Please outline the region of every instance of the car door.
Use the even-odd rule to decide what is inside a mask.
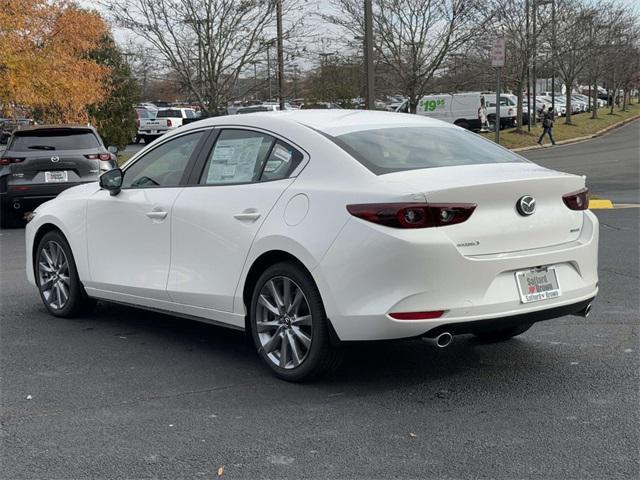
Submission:
[[[229,128],[221,130],[210,152],[203,156],[201,169],[193,180],[194,185],[186,187],[175,203],[173,211],[171,266],[167,288],[170,297],[175,302],[192,306],[232,313],[234,293],[245,261],[256,234],[278,199],[294,180],[291,176],[303,159],[303,154],[289,144],[268,134],[253,130]]]
[[[186,181],[191,163],[195,159],[211,130],[201,130],[172,138],[160,144],[139,158],[124,170],[123,188],[116,196],[105,190],[98,191],[89,198],[87,210],[87,231],[90,278],[87,287],[133,296],[167,301],[166,284],[169,270],[171,231],[171,210]]]

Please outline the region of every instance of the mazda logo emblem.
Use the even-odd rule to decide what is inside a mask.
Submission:
[[[536,202],[534,198],[529,195],[525,195],[519,199],[516,203],[516,208],[519,214],[523,216],[527,216],[532,215],[535,211],[536,206]]]
[[[50,158],[51,162],[56,163],[61,159],[57,156],[53,156]]]

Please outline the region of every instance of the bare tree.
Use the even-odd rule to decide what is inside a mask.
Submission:
[[[137,34],[147,46],[161,56],[168,70],[173,71],[187,92],[201,107],[207,115],[216,115],[225,111],[228,98],[240,74],[246,70],[263,54],[273,40],[276,8],[273,0],[104,0],[112,19],[119,25]],[[296,5],[295,0],[288,0],[284,12],[290,12]],[[286,39],[295,25],[290,25],[285,34]]]
[[[374,48],[378,63],[387,67],[396,77],[398,91],[408,97],[411,112],[415,113],[420,98],[427,92],[434,76],[441,67],[448,54],[455,51],[471,38],[480,26],[474,2],[459,0],[378,0],[373,2]],[[353,37],[364,37],[364,3],[360,0],[332,0],[332,4],[340,13],[322,15],[323,19],[339,26]]]

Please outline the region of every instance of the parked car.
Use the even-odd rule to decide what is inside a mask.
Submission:
[[[4,118],[0,119],[0,144],[6,145],[12,133],[17,129],[23,126],[32,125],[35,123],[33,119],[21,117],[19,118]]]
[[[13,133],[6,149],[0,156],[0,195],[2,227],[12,226],[21,215],[34,209],[42,203],[53,198],[64,190],[82,183],[95,182],[102,173],[117,166],[115,148],[107,149],[94,127],[75,125],[43,125],[20,128]]]
[[[540,167],[478,135],[426,116],[356,110],[294,111],[213,117],[171,132],[132,158],[123,168],[104,173],[98,181],[78,187],[39,207],[26,227],[26,271],[29,282],[36,285],[45,308],[54,316],[69,317],[91,306],[91,299],[121,302],[248,331],[263,362],[279,377],[292,381],[313,377],[338,363],[341,343],[422,337],[445,348],[454,335],[472,333],[490,341],[504,340],[525,332],[535,322],[572,314],[586,315],[598,290],[598,219],[589,209],[585,178]]]
[[[157,110],[150,109],[146,108],[135,108],[137,119],[136,118],[137,131],[136,135],[133,139],[134,143],[140,143],[144,138],[145,132],[149,130],[147,123],[148,120],[154,120],[157,113]]]
[[[138,137],[149,143],[168,132],[175,129],[192,122],[199,120],[194,109],[190,108],[163,108],[159,109],[154,119],[149,119],[141,120],[138,132]]]
[[[267,102],[259,104],[246,106],[237,108],[236,114],[243,114],[261,112],[268,112],[279,111],[280,109],[279,103]],[[285,110],[290,110],[293,108],[287,103],[285,103]]]

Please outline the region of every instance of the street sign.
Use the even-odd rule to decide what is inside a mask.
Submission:
[[[493,67],[503,67],[505,63],[506,51],[506,41],[504,37],[497,37],[494,41],[491,54],[492,58],[492,63],[491,63]]]

